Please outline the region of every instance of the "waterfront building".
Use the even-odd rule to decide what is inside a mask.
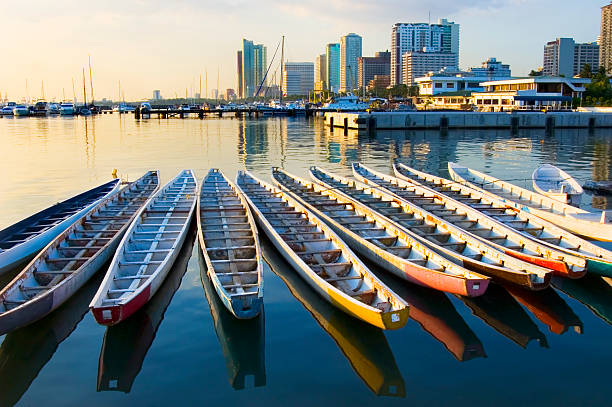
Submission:
[[[340,92],[350,92],[358,87],[358,58],[362,56],[362,37],[354,33],[350,33],[342,37],[341,36],[340,49]]]
[[[539,110],[546,108],[559,109],[565,104],[570,105],[573,98],[581,98],[585,90],[585,86],[590,83],[590,79],[584,78],[538,76],[526,78],[518,78],[503,80],[488,81],[479,84],[485,88],[484,92],[472,92],[474,106],[480,111],[499,111],[532,109]]]
[[[362,57],[358,58],[358,86],[360,89],[369,84],[373,80],[376,75],[385,76],[390,76],[390,52],[376,52],[375,57]]]
[[[254,97],[261,85],[265,86],[264,76],[267,68],[267,48],[261,44],[255,44],[251,41],[243,39],[242,60],[242,90],[244,94],[244,97]]]
[[[471,92],[481,92],[485,90],[481,83],[491,79],[486,76],[475,76],[465,73],[455,73],[443,71],[437,73],[429,72],[426,76],[415,78],[415,82],[419,87],[419,95],[437,96],[435,95],[451,92],[460,92],[465,91],[471,94]]]
[[[161,95],[160,90],[153,90],[153,100],[159,100],[161,99]]]
[[[405,53],[402,60],[403,71],[403,75],[402,83],[408,86],[416,85],[415,79],[426,75],[429,71],[437,72],[445,68],[457,68],[458,64],[458,57],[456,53],[433,52],[414,52],[410,51]],[[391,83],[393,86],[393,78],[391,78]]]
[[[314,64],[311,62],[287,62],[284,64],[283,81],[283,89],[286,95],[306,95],[314,89]]]
[[[612,3],[602,7],[601,18],[601,27],[600,36],[598,39],[598,43],[600,46],[600,50],[599,59],[600,65],[606,67],[606,72],[610,72],[612,69]]]
[[[571,77],[579,74],[585,64],[589,64],[594,72],[599,68],[599,45],[595,43],[576,44],[572,38],[558,38],[554,41],[550,41],[544,47],[543,70],[543,74],[549,76],[560,76]]]
[[[326,54],[321,54],[316,57],[315,62],[314,86],[315,90],[327,90],[327,69],[326,71],[327,63],[327,58]]]
[[[326,83],[329,90],[333,92],[339,92],[340,86],[340,43],[331,43],[326,45]]]
[[[237,83],[238,95],[239,98],[244,98],[243,87],[243,70],[242,55],[242,51],[238,50],[240,51],[237,51],[237,75],[238,79]]]
[[[369,82],[367,88],[368,90],[381,89],[386,88],[390,86],[390,75],[374,75],[374,78],[370,81]]]
[[[511,70],[509,65],[505,64],[493,57],[491,57],[482,63],[480,67],[474,67],[468,68],[467,73],[475,77],[484,77],[489,79],[498,78],[511,78]]]
[[[438,24],[418,23],[397,23],[392,27],[391,42],[391,56],[390,67],[391,85],[395,85],[403,83],[403,57],[406,52],[421,52],[426,51],[440,53],[455,53],[458,65],[459,51],[459,24],[447,21],[446,19],[440,19]]]

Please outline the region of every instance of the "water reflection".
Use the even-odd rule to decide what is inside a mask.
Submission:
[[[578,280],[563,279],[557,277],[553,277],[552,282],[554,287],[562,291],[571,297],[582,303],[596,315],[606,322],[612,325],[612,279],[607,277],[603,277],[587,273],[586,276]]]
[[[230,384],[235,390],[244,389],[248,377],[252,376],[255,387],[266,386],[265,355],[265,320],[263,311],[255,318],[247,320],[239,320],[229,312],[219,298],[207,274],[207,268],[198,246],[198,254],[201,279],[214,323],[215,331],[225,359],[227,373]]]
[[[579,318],[561,297],[557,293],[553,288],[549,287],[544,290],[536,292],[531,291],[512,286],[505,286],[506,290],[521,304],[529,310],[536,318],[549,327],[550,331],[556,334],[560,335],[568,331],[572,326],[577,333],[582,334],[583,330],[583,323]]]
[[[283,280],[293,295],[312,315],[319,324],[334,340],[342,352],[349,361],[353,369],[373,393],[380,396],[405,397],[405,384],[385,336],[381,330],[354,318],[334,307],[320,297],[292,268],[277,252],[275,248],[267,238],[262,238],[261,243],[263,257],[273,272]]]
[[[526,348],[527,344],[532,340],[536,340],[543,347],[548,347],[547,339],[517,301],[501,286],[494,284],[490,284],[485,294],[479,297],[471,298],[456,296],[471,309],[472,313],[481,319],[498,332],[511,340],[521,347]]]
[[[481,357],[487,357],[482,343],[455,308],[447,295],[441,292],[401,281],[369,263],[368,268],[376,271],[377,276],[392,290],[410,304],[410,318],[416,321],[422,329],[444,345],[447,351],[453,355],[457,360],[462,362]]]
[[[164,317],[165,312],[181,283],[183,277],[187,270],[187,266],[192,253],[195,237],[195,229],[192,227],[176,260],[165,280],[151,300],[142,308],[121,324],[109,327],[106,330],[99,358],[97,386],[97,391],[120,391],[126,393],[130,393],[134,380],[140,371],[147,353],[155,338],[156,333]]]
[[[73,295],[69,300],[56,310],[37,322],[7,334],[0,348],[0,406],[16,404],[28,388],[41,370],[52,357],[60,344],[71,334],[88,311],[88,305],[100,284],[104,273],[99,273]]]

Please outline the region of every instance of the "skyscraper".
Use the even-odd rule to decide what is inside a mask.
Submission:
[[[376,52],[375,57],[362,57],[358,58],[358,86],[360,89],[368,86],[369,82],[373,80],[377,76],[389,76],[390,72],[390,52]]]
[[[341,36],[340,51],[340,91],[349,92],[358,87],[358,58],[362,56],[362,37],[354,33],[350,33],[342,37]]]
[[[314,89],[314,64],[311,62],[287,62],[284,64],[283,81],[283,90],[288,95],[305,95]]]
[[[261,44],[254,45],[252,41],[243,39],[242,62],[242,85],[243,97],[254,97],[260,86],[265,86],[265,82],[263,80],[267,67],[267,48]]]
[[[327,77],[326,79],[327,85],[329,90],[333,92],[338,92],[340,88],[340,44],[336,43],[331,43],[326,45],[326,73]]]
[[[395,85],[403,83],[403,55],[408,52],[423,52],[446,53],[455,53],[458,61],[459,57],[459,34],[460,28],[459,24],[447,21],[446,19],[440,19],[438,24],[416,23],[397,23],[392,27],[391,46],[391,85]]]
[[[242,55],[242,51],[238,50],[240,51],[237,51],[237,67],[238,85],[237,87],[238,91],[238,95],[239,99],[244,97],[243,88],[243,72]]]
[[[607,72],[612,71],[612,3],[602,7],[601,22],[601,32],[599,40],[600,50],[599,58],[600,66],[604,66]]]
[[[321,54],[316,57],[315,62],[315,72],[314,74],[315,90],[327,90],[327,85],[326,83],[327,79],[327,75],[326,71],[327,59],[326,54]]]
[[[596,71],[599,67],[599,53],[600,47],[595,43],[576,44],[572,38],[558,38],[554,41],[550,41],[544,47],[543,70],[543,74],[549,76],[559,76],[572,77],[579,74],[585,64],[590,64],[592,71]]]

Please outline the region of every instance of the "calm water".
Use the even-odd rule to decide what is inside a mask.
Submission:
[[[37,323],[0,338],[0,405],[76,405],[167,405],[371,405],[609,405],[611,393],[608,376],[612,360],[612,280],[595,277],[557,283],[560,290],[551,289],[537,295],[493,286],[483,298],[466,300],[402,283],[377,269],[377,274],[411,304],[411,320],[402,330],[382,332],[342,314],[320,299],[263,239],[265,266],[265,314],[243,325],[231,318],[199,276],[203,268],[194,231],[161,291],[144,309],[122,325],[107,329],[96,324],[86,308],[101,279],[101,273],[63,307]],[[544,162],[556,163],[581,181],[610,179],[612,168],[612,132],[559,131],[547,136],[543,130],[511,134],[507,131],[387,132],[368,136],[325,129],[319,119],[205,120],[142,120],[114,115],[95,118],[0,119],[0,229],[47,206],[110,179],[113,168],[130,181],[150,169],[160,169],[164,183],[182,168],[193,168],[200,179],[210,167],[219,167],[231,177],[242,167],[268,179],[270,166],[279,166],[306,177],[308,166],[317,165],[349,176],[351,162],[359,161],[388,173],[394,159],[447,177],[446,162],[457,161],[527,187],[532,169]],[[582,207],[612,208],[612,200],[585,194]]]

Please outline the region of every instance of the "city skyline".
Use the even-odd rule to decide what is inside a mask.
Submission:
[[[15,100],[26,96],[26,79],[30,98],[40,97],[43,81],[46,99],[61,99],[63,89],[67,97],[72,97],[72,79],[74,79],[77,98],[82,99],[82,68],[87,68],[87,57],[91,54],[95,99],[119,98],[118,81],[127,100],[150,98],[153,89],[160,89],[163,96],[169,97],[200,94],[200,74],[202,78],[202,94],[205,94],[205,73],[208,73],[208,91],[216,87],[217,70],[220,77],[219,89],[237,88],[236,51],[241,48],[243,37],[267,46],[269,62],[281,36],[285,34],[285,61],[314,61],[316,56],[324,52],[326,44],[339,42],[342,35],[353,32],[363,37],[363,56],[373,56],[375,52],[390,49],[390,35],[393,24],[400,22],[436,22],[440,17],[461,24],[460,68],[478,65],[489,57],[495,57],[511,65],[514,73],[521,76],[542,65],[542,46],[553,38],[570,37],[579,42],[593,42],[599,36],[601,8],[609,2],[590,0],[584,3],[580,20],[572,11],[576,4],[568,1],[499,0],[491,2],[472,0],[460,3],[443,0],[431,5],[421,1],[403,1],[389,0],[373,4],[360,0],[328,4],[317,0],[306,5],[289,2],[278,5],[264,0],[257,5],[240,0],[223,3],[181,1],[170,4],[157,2],[127,4],[112,1],[93,7],[69,0],[51,3],[35,1],[27,4],[9,3],[3,7],[4,33],[12,33],[13,39],[3,46],[3,63],[0,67],[0,96]],[[270,25],[261,23],[271,19],[278,23]],[[522,31],[514,25],[520,19]]]

